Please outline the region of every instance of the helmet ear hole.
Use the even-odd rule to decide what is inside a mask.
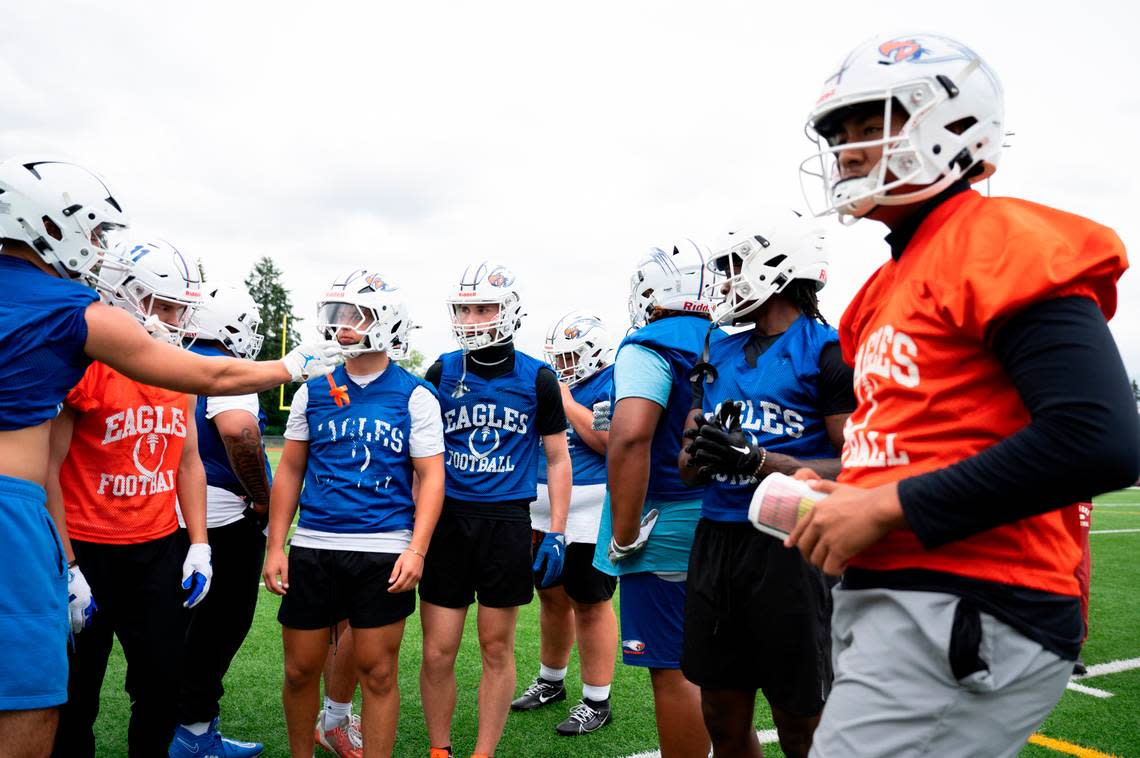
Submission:
[[[945,125],[945,129],[957,135],[962,134],[978,122],[977,118],[971,116],[967,116],[949,123]]]
[[[41,217],[41,221],[47,234],[57,241],[62,241],[63,236],[60,228],[49,216],[45,215]]]

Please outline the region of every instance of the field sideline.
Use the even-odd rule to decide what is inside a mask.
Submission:
[[[1114,756],[1140,758],[1140,595],[1136,590],[1140,585],[1140,489],[1130,489],[1100,497],[1093,512],[1091,632],[1083,658],[1093,669],[1088,677],[1073,681],[1068,692],[1020,756],[1042,758],[1071,755],[1095,758]],[[613,691],[615,722],[594,735],[564,739],[554,734],[552,725],[565,716],[564,703],[536,713],[511,714],[497,756],[563,756],[610,758],[657,751],[650,686],[645,670],[622,667],[619,656]],[[279,627],[275,619],[278,599],[262,590],[253,628],[225,681],[227,693],[222,703],[222,724],[226,735],[266,742],[266,757],[284,758],[289,755],[279,695],[283,669]],[[420,629],[418,615],[409,618],[401,654],[400,686],[403,699],[395,755],[426,756],[427,744],[419,700]],[[102,693],[101,713],[96,729],[99,756],[125,756],[128,701],[123,691],[124,665],[117,642]],[[466,756],[473,747],[479,663],[472,612],[458,662],[459,693],[453,735],[456,756]],[[537,599],[521,611],[516,650],[520,688],[536,673],[538,653]],[[568,682],[571,698],[580,693],[576,653],[571,660]],[[759,731],[773,729],[766,704],[757,707],[755,723]],[[776,744],[766,744],[766,756],[783,755]]]

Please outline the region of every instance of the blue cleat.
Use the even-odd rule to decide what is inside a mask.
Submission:
[[[180,725],[176,729],[169,751],[169,758],[254,758],[261,755],[264,749],[263,743],[238,741],[222,736],[218,729],[218,717],[211,722],[209,729],[202,735],[195,735]]]

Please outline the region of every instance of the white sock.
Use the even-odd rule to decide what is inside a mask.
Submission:
[[[564,680],[567,672],[567,668],[556,669],[548,667],[544,664],[540,664],[540,668],[539,677],[549,682],[557,683]]]
[[[583,683],[583,698],[595,702],[602,702],[608,699],[610,695],[611,685],[596,686]]]
[[[326,697],[323,714],[323,728],[326,730],[333,729],[344,720],[351,716],[352,702],[343,703],[332,700]]]
[[[197,722],[190,724],[181,724],[182,727],[196,736],[202,736],[207,732],[210,726],[211,722]]]

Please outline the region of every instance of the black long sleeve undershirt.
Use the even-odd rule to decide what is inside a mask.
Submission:
[[[1122,360],[1101,312],[1091,300],[1081,297],[1068,297],[1037,303],[1009,320],[994,334],[993,349],[1032,417],[1030,423],[1009,438],[951,466],[899,482],[898,494],[907,520],[923,545],[931,549],[1019,519],[1048,511],[1135,483],[1140,469],[1140,423]]]

